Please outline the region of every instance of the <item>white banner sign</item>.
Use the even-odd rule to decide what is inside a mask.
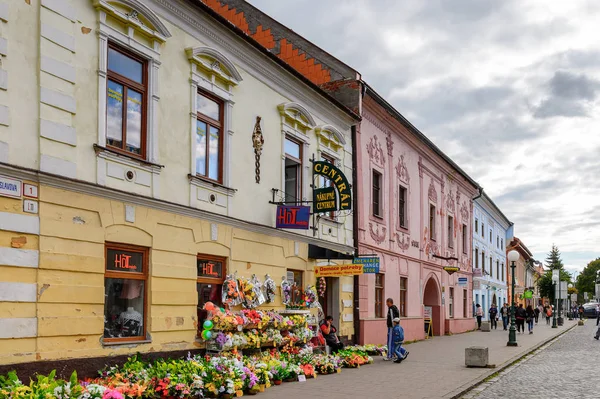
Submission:
[[[0,176],[0,196],[4,196],[16,198],[21,198],[22,190],[22,181],[2,176]]]

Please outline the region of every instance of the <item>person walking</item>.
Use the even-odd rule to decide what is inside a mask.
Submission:
[[[497,322],[498,310],[496,306],[497,305],[493,303],[491,306],[491,308],[489,310],[489,317],[491,324],[491,329],[497,329]]]
[[[392,320],[394,325],[393,330],[393,342],[394,346],[393,348],[393,352],[396,357],[395,363],[400,363],[409,356],[409,352],[405,350],[402,346],[404,339],[404,331],[400,324],[400,318],[396,318]]]
[[[529,334],[533,334],[534,319],[535,320],[536,319],[536,315],[535,311],[531,305],[528,305],[526,311],[526,322],[527,320]]]
[[[481,328],[482,319],[483,315],[483,311],[480,304],[476,304],[476,317],[478,326],[478,330],[482,329]]]
[[[538,307],[534,308],[536,309],[532,309],[534,313],[534,316],[535,324],[538,324],[539,316],[541,312],[540,311]]]
[[[388,308],[387,317],[387,326],[388,330],[387,341],[387,357],[383,357],[386,362],[392,360],[393,354],[393,347],[394,349],[393,340],[393,320],[400,317],[399,310],[394,304],[392,298],[389,298],[385,301]]]
[[[501,311],[502,319],[503,323],[503,327],[504,331],[506,331],[508,327],[509,313],[509,309],[507,304],[505,303],[502,308]]]
[[[600,322],[600,304],[597,304],[596,307],[596,326],[598,326]]]
[[[546,321],[547,325],[550,325],[550,323],[552,315],[552,308],[551,306],[547,306],[546,309],[546,314],[545,312],[546,317]]]
[[[541,317],[545,317],[545,311],[544,307],[540,301],[537,307],[538,311],[538,318],[541,314]]]
[[[524,332],[525,326],[524,328],[525,321],[527,317],[527,313],[522,304],[519,304],[519,306],[516,311],[516,315],[517,329],[518,332],[524,333]]]
[[[584,305],[580,305],[578,310],[579,314],[579,319],[582,320],[583,320],[584,310],[585,310],[583,306]]]

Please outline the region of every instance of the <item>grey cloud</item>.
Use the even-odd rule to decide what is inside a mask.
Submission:
[[[553,192],[564,185],[564,180],[557,178],[551,178],[534,182],[522,184],[515,186],[496,198],[498,201],[513,202],[533,201]]]
[[[542,119],[560,116],[567,117],[583,117],[588,116],[590,103],[597,98],[600,91],[600,82],[589,78],[583,74],[577,74],[566,71],[557,71],[548,83],[550,94],[548,98],[544,99],[534,111],[533,117]]]

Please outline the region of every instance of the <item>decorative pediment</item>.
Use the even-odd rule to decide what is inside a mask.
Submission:
[[[335,151],[337,151],[341,148],[346,144],[346,140],[343,134],[339,130],[332,126],[327,124],[325,125],[321,125],[315,128],[315,132],[321,143]]]
[[[410,178],[406,164],[404,160],[404,155],[400,155],[400,158],[395,168],[396,170],[397,176],[399,180],[407,184],[409,184],[410,180]]]
[[[93,6],[97,9],[102,11],[124,24],[124,26],[134,28],[149,38],[157,41],[161,43],[165,42],[167,38],[171,37],[170,32],[157,15],[143,2],[139,0],[92,0]]]
[[[383,152],[382,147],[377,137],[378,136],[373,136],[370,141],[367,145],[367,152],[371,161],[376,164],[383,166],[385,165],[385,157]]]
[[[212,76],[234,86],[238,84],[243,80],[242,77],[232,62],[216,49],[208,47],[197,47],[185,49],[189,60],[195,64],[200,69],[210,76]]]
[[[281,116],[286,118],[290,124],[294,124],[298,127],[302,128],[305,130],[311,130],[316,126],[316,122],[312,116],[306,108],[300,104],[293,102],[288,103],[279,104],[278,109]]]
[[[435,203],[437,203],[438,195],[437,197],[437,192],[434,185],[433,180],[431,180],[428,191],[428,196],[431,201]]]

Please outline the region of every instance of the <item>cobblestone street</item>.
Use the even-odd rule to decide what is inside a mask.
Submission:
[[[583,327],[579,326],[527,357],[522,361],[510,367],[488,382],[462,397],[463,399],[520,398],[538,398],[542,399],[561,398],[600,398],[600,380],[597,375],[598,364],[600,363],[600,343],[592,338],[596,331],[595,320],[589,319]]]

